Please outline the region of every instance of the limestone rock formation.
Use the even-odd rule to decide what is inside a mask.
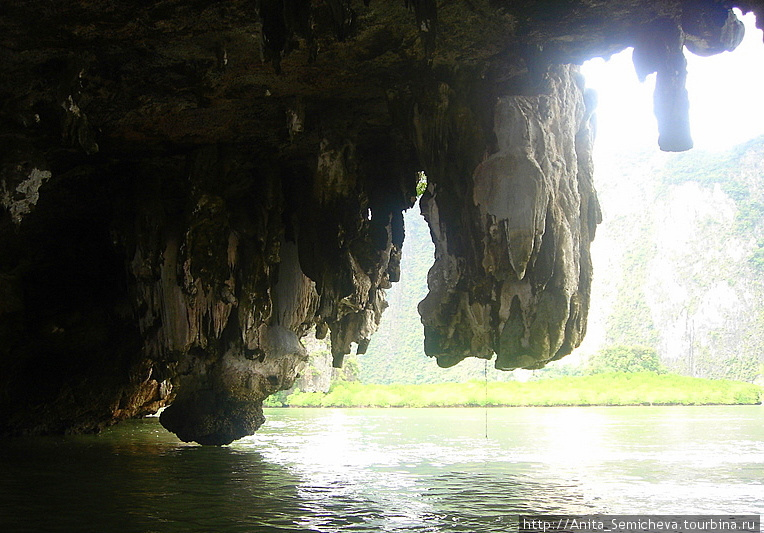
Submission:
[[[591,103],[573,64],[633,46],[639,75],[657,72],[656,107],[662,148],[681,151],[690,145],[682,45],[710,54],[736,47],[741,30],[731,5],[762,11],[762,3],[703,0],[660,2],[571,2],[312,0],[105,2],[31,0],[3,3],[0,13],[0,273],[0,435],[87,431],[167,406],[160,421],[184,440],[220,445],[255,431],[262,422],[262,399],[292,383],[306,354],[300,340],[311,328],[331,339],[335,365],[355,346],[363,352],[385,309],[384,290],[398,279],[405,234],[401,212],[413,205],[418,173],[425,170],[430,184],[423,202],[437,249],[430,294],[421,305],[427,352],[447,367],[468,356],[492,357],[499,368],[538,367],[571,351],[585,334],[591,272],[588,249],[599,215],[591,177]]]
[[[450,366],[468,356],[496,357],[497,369],[539,368],[547,362],[567,354],[580,343],[585,332],[592,271],[588,248],[601,217],[592,179],[591,151],[593,138],[590,126],[592,110],[586,107],[582,80],[570,66],[550,69],[537,96],[501,95],[494,103],[492,148],[467,178],[445,166],[433,174],[439,178],[431,184],[422,200],[422,211],[431,228],[437,256],[428,278],[429,294],[419,306],[425,328],[427,354],[438,357],[440,366]]]

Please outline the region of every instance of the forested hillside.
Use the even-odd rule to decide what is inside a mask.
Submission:
[[[645,345],[656,349],[664,365],[673,371],[694,376],[752,381],[760,373],[764,343],[764,223],[764,136],[725,152],[713,153],[694,150],[684,153],[598,154],[596,181],[603,209],[603,220],[593,246],[595,281],[589,334],[581,350],[590,353],[610,345]]]

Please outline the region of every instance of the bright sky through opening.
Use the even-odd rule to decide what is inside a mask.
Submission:
[[[687,89],[690,101],[690,125],[695,148],[705,150],[724,150],[764,133],[764,45],[761,31],[755,27],[755,17],[750,13],[743,16],[737,12],[745,25],[745,39],[735,51],[708,57],[699,57],[685,50],[688,63]],[[587,61],[582,68],[588,87],[594,88],[598,94],[596,150],[620,151],[631,149],[657,148],[657,126],[653,111],[654,73],[643,83],[639,83],[631,59],[633,49],[626,49],[606,62],[600,58]]]

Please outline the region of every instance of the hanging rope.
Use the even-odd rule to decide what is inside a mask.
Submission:
[[[484,400],[485,422],[485,438],[488,439],[488,373],[487,369],[488,365],[488,360],[484,358]]]

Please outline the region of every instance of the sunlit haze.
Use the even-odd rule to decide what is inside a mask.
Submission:
[[[738,15],[744,22],[746,31],[744,40],[735,51],[708,57],[700,57],[686,51],[688,66],[687,88],[690,101],[690,125],[696,148],[707,150],[725,149],[764,133],[764,101],[761,97],[764,92],[764,45],[761,31],[756,28],[753,14],[741,15],[738,11]],[[606,61],[600,58],[589,61],[582,67],[588,85],[598,92],[597,133],[596,150],[657,147],[657,127],[653,112],[654,73],[643,83],[639,83],[631,60],[632,50],[628,49]]]

